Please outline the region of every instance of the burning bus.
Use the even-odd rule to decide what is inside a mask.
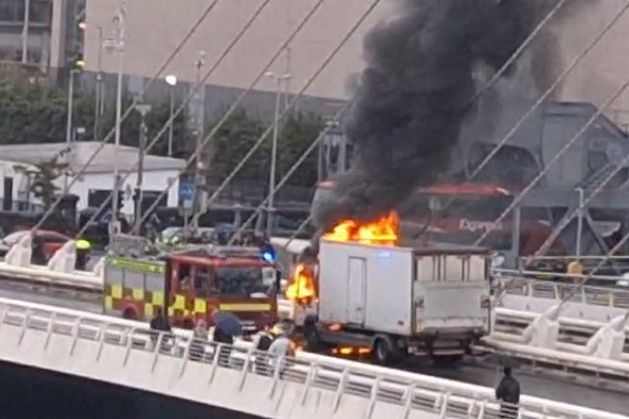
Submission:
[[[406,239],[418,238],[441,243],[466,244],[472,243],[484,233],[490,232],[483,244],[492,250],[503,253],[511,252],[513,245],[513,216],[509,215],[499,223],[494,222],[513,201],[517,191],[496,184],[482,183],[463,183],[459,184],[438,184],[417,189],[400,205],[401,228]],[[550,234],[552,230],[550,223],[545,220],[546,214],[529,211],[523,214],[520,226],[521,231],[518,246],[520,255],[527,256],[535,253]],[[326,200],[335,184],[332,180],[318,184],[312,201],[313,213],[319,204]],[[554,255],[564,255],[565,251],[560,242],[556,242],[548,253]]]
[[[297,266],[286,293],[297,308],[296,323],[303,328],[304,338],[309,349],[314,350],[324,347],[342,348],[345,353],[355,347],[357,353],[371,352],[377,361],[384,364],[396,361],[407,355],[424,355],[438,361],[458,359],[490,330],[490,308],[488,270],[489,250],[451,245],[426,245],[422,247],[406,246],[400,238],[399,216],[394,211],[372,222],[363,223],[356,220],[342,220],[320,239],[318,259],[303,262]]]

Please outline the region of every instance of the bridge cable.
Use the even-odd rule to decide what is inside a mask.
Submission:
[[[380,2],[380,0],[374,0],[356,23],[348,32],[341,41],[326,58],[321,65],[293,98],[280,115],[278,121],[282,120],[294,106],[304,93],[327,67],[332,60],[345,45],[351,37],[362,24]],[[208,201],[208,206],[213,202],[246,163],[265,140],[273,128],[273,123],[267,129],[250,149],[237,166],[232,171],[213,194]],[[208,141],[212,139],[218,130],[238,104],[236,103],[206,138],[195,151],[191,158],[194,158],[203,148]],[[153,203],[140,220],[141,225],[148,216],[156,207],[161,199],[174,184],[174,180],[170,179],[167,187]],[[256,81],[260,79],[270,65],[269,63]],[[186,167],[190,164],[191,160],[186,163]]]
[[[252,214],[240,227],[232,236],[228,242],[228,246],[231,246],[236,238],[240,236],[243,231],[246,230],[254,219],[261,214],[264,208],[270,200],[271,195],[276,194],[291,177],[294,173],[315,149],[325,137],[332,128],[331,126],[326,126],[316,138],[300,156],[289,169],[261,203],[257,207]],[[352,102],[348,100],[332,119],[337,122],[350,107]]]
[[[142,87],[140,94],[136,97],[121,117],[120,125],[126,120],[140,102],[144,94],[151,88],[175,57],[189,40],[204,21],[220,0],[212,0],[194,24],[173,51],[159,68],[146,85]],[[115,128],[112,128],[109,132],[103,139],[101,143],[69,183],[65,184],[61,194],[53,203],[33,228],[33,230],[40,228],[56,209],[64,197],[70,189],[85,173],[96,157],[104,147],[111,139],[115,133]]]
[[[468,181],[474,179],[490,161],[505,145],[515,134],[517,131],[533,113],[560,85],[573,71],[577,66],[589,53],[596,46],[624,15],[629,8],[629,2],[627,2],[612,18],[603,28],[572,61],[547,89],[522,116],[502,139],[497,143],[468,177]],[[444,204],[444,209],[448,209],[454,200],[450,200]],[[486,90],[486,87],[480,90]],[[480,97],[477,94],[476,98]]]
[[[275,53],[246,90],[242,92],[234,103],[215,127],[198,146],[186,162],[184,169],[180,170],[180,174],[185,172],[190,164],[197,156],[209,141],[216,133],[238,107],[246,96],[252,91],[257,84],[264,76],[270,67],[286,48],[301,31],[325,0],[318,0],[316,4],[311,8],[284,43],[279,47]],[[165,195],[175,182],[176,178],[168,179],[168,186],[155,200],[151,206],[144,214],[139,223],[140,226],[146,218],[155,208],[159,202]],[[101,205],[95,214],[81,230],[80,234],[84,233],[90,223],[94,220],[96,215],[109,203],[113,196],[113,191]],[[139,162],[138,160],[123,178],[122,182],[128,178],[138,167]],[[239,40],[246,31],[253,23],[254,19],[250,19],[237,38]],[[159,138],[157,135],[146,148],[147,153],[151,150]],[[261,7],[257,10],[253,17],[257,17],[262,11],[263,7],[267,5],[270,0],[265,0]],[[233,41],[228,50],[223,52],[225,57],[235,44]],[[210,70],[202,82],[205,82],[213,70]],[[166,132],[167,123],[160,133]]]
[[[548,171],[568,150],[587,130],[604,112],[629,86],[629,78],[627,78],[624,83],[607,98],[603,104],[576,133],[551,159],[540,173],[515,197],[513,201],[502,213],[499,217],[494,220],[494,224],[500,223],[523,199],[537,184],[544,176]],[[487,230],[475,241],[474,245],[479,246],[489,235],[491,231]]]
[[[195,89],[191,90],[178,108],[151,141],[145,149],[145,153],[149,153],[178,116],[186,107],[189,102],[196,94],[199,89],[205,86],[205,84],[223,62],[225,59],[246,33],[261,14],[271,0],[264,0],[237,34],[204,76],[197,84]],[[80,236],[85,230],[89,224],[93,222],[100,212],[110,203],[113,196],[112,191],[80,231],[77,236]],[[120,178],[120,183],[124,183],[139,166],[139,160],[132,166],[133,167]]]

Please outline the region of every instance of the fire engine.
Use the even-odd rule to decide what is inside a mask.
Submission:
[[[208,245],[173,252],[160,256],[145,256],[137,258],[117,255],[107,257],[104,272],[105,295],[104,300],[104,314],[121,316],[128,319],[149,320],[154,317],[158,307],[168,316],[172,325],[191,329],[198,319],[205,319],[211,325],[211,314],[214,309],[235,313],[242,322],[245,332],[253,332],[277,322],[277,296],[280,278],[275,262],[269,260],[258,248],[234,247]]]

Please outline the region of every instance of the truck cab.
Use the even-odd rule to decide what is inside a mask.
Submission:
[[[172,325],[191,329],[197,320],[204,319],[211,325],[211,314],[214,309],[233,313],[238,316],[246,332],[254,332],[277,321],[277,296],[280,278],[274,262],[266,260],[257,248],[231,248],[210,246],[197,249],[191,249],[173,252],[162,257],[146,257],[137,259],[118,256],[108,257],[105,266],[105,290],[104,309],[106,314],[119,315],[128,318],[149,321],[159,307],[166,313]]]

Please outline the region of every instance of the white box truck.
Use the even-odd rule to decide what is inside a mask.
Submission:
[[[485,249],[442,245],[419,248],[368,245],[333,241],[322,239],[320,243],[318,275],[318,288],[319,298],[317,315],[311,315],[304,321],[304,335],[307,345],[312,348],[328,345],[370,348],[378,362],[385,363],[395,361],[408,354],[426,355],[438,361],[458,359],[481,337],[490,332],[490,286],[488,276],[489,251]]]

